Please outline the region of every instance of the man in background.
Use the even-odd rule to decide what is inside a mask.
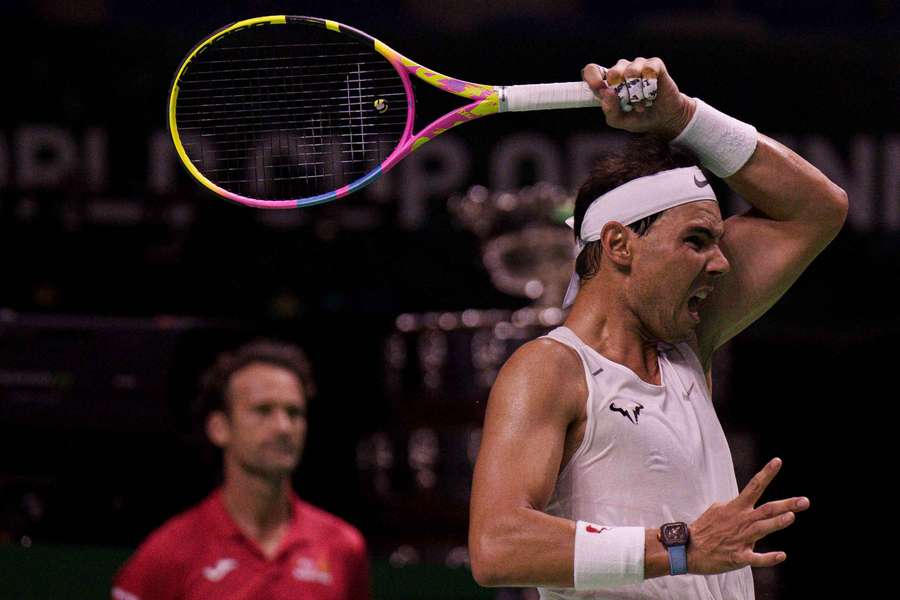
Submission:
[[[223,452],[224,484],[198,505],[173,518],[149,536],[116,576],[111,597],[117,600],[225,598],[236,599],[267,598],[365,599],[370,597],[369,574],[365,542],[360,533],[349,524],[297,498],[291,487],[291,477],[302,454],[307,432],[307,403],[316,391],[305,353],[294,345],[259,340],[220,355],[203,377],[198,403],[208,439]]]

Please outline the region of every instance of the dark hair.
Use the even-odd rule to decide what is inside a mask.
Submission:
[[[305,353],[297,345],[265,339],[259,339],[246,344],[232,351],[219,354],[214,362],[201,377],[199,393],[195,405],[195,415],[199,423],[203,423],[211,412],[218,411],[227,412],[228,407],[227,390],[231,376],[240,369],[253,363],[262,363],[284,368],[294,373],[299,380],[307,399],[313,397],[316,391],[311,368]]]
[[[672,169],[698,165],[696,159],[688,152],[671,147],[668,143],[650,136],[631,136],[624,147],[612,151],[598,159],[585,182],[580,188],[575,202],[574,219],[574,230],[576,238],[580,233],[583,220],[589,206],[599,196],[631,180]],[[577,258],[575,269],[581,280],[591,279],[599,269],[602,247],[600,241],[588,242]],[[658,212],[627,226],[641,236],[645,235],[652,225],[663,212]]]

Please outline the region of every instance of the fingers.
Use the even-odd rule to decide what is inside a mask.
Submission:
[[[760,539],[774,532],[787,527],[795,521],[795,512],[806,510],[810,504],[807,498],[799,497],[778,501],[769,502],[758,508],[753,512],[753,516],[759,519],[749,529],[749,534],[754,543]]]
[[[641,76],[643,89],[644,105],[650,107],[656,99],[658,92],[658,81],[665,68],[661,59],[657,58],[647,59],[641,71]]]
[[[643,108],[652,106],[658,95],[658,79],[665,69],[663,62],[658,58],[649,58],[638,57],[631,61],[620,59],[607,73],[607,82],[615,91],[619,100],[620,109],[625,112],[629,112],[634,109],[638,112],[643,112]]]
[[[787,559],[786,554],[782,552],[756,553],[750,552],[748,556],[744,559],[746,563],[753,567],[773,567]]]
[[[590,63],[582,69],[582,76],[584,80],[595,92],[608,87],[606,80],[607,69],[594,63]]]
[[[586,66],[582,71],[582,76],[584,80],[594,92],[600,101],[601,108],[608,117],[619,106],[615,93],[608,84],[608,70],[601,66],[591,63]]]
[[[645,97],[644,96],[644,87],[642,81],[642,73],[648,61],[640,56],[626,66],[624,74],[626,87],[628,98],[628,103],[639,112],[643,111]]]
[[[781,468],[782,462],[780,458],[774,458],[759,472],[750,481],[740,493],[736,500],[744,503],[752,507],[756,504],[767,487]]]
[[[748,531],[750,538],[754,543],[762,538],[791,525],[795,520],[795,516],[793,512],[788,512],[772,518],[758,521],[751,526]]]
[[[614,90],[619,99],[619,104],[622,111],[627,112],[631,111],[632,107],[629,101],[629,91],[626,82],[626,70],[631,63],[625,59],[621,59],[607,72],[607,82]]]
[[[753,516],[758,519],[765,519],[777,516],[789,511],[794,512],[800,512],[809,508],[810,504],[808,499],[804,497],[796,497],[794,498],[769,502],[757,508],[754,512]]]

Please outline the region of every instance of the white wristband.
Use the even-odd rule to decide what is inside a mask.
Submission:
[[[645,529],[641,527],[607,527],[579,520],[576,525],[574,571],[575,590],[591,590],[618,586],[643,582],[644,575]]]
[[[696,111],[685,129],[670,143],[687,148],[694,153],[703,165],[720,178],[727,177],[737,172],[748,160],[756,148],[758,137],[756,128],[729,116],[711,107],[696,97]]]

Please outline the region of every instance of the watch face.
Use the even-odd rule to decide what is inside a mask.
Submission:
[[[676,523],[668,523],[661,526],[660,531],[663,544],[667,546],[675,546],[687,544],[689,537],[689,532],[687,524],[682,522]]]

